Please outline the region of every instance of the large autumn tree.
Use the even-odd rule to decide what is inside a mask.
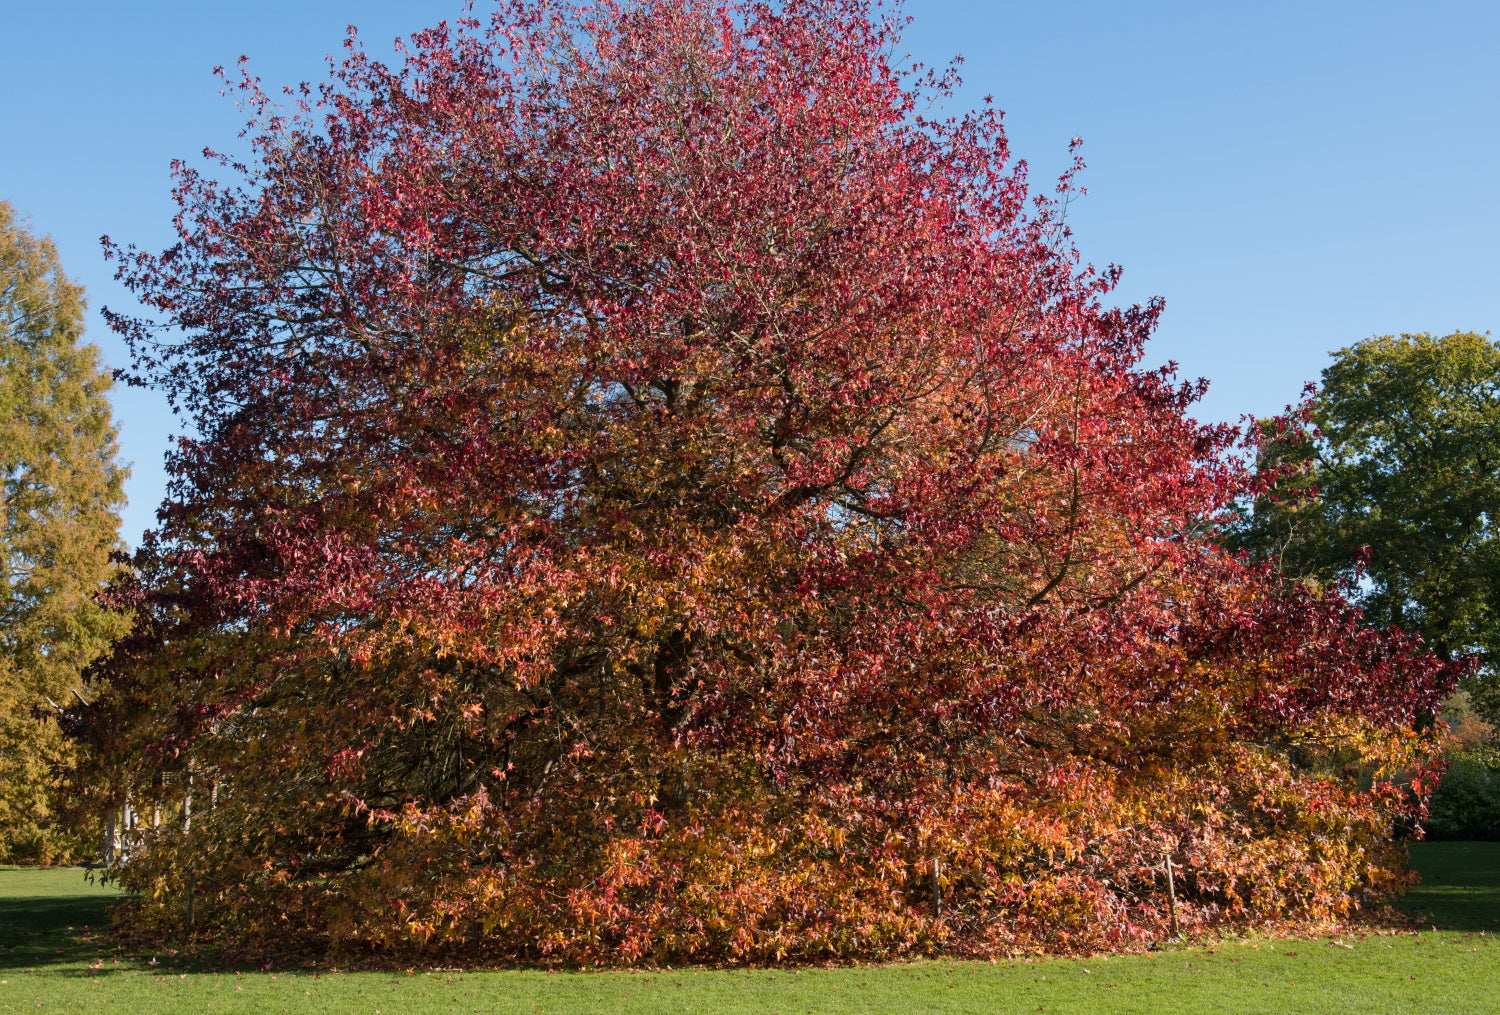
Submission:
[[[80,671],[122,630],[121,617],[104,609],[93,599],[114,568],[124,472],[115,462],[116,441],[107,394],[111,381],[99,364],[97,347],[83,343],[84,305],[82,289],[64,274],[53,242],[30,231],[9,204],[0,201],[0,488],[4,495],[0,513],[0,862],[45,862],[77,858],[85,843],[59,824],[58,772],[72,763],[72,753],[55,723],[38,721],[37,714],[79,687]]]
[[[1247,480],[1228,452],[1235,435],[1186,414],[1200,389],[1138,366],[1160,307],[1109,308],[1113,277],[1079,265],[1053,198],[1033,196],[992,109],[935,122],[924,115],[950,82],[893,68],[901,24],[858,0],[710,4],[683,0],[605,0],[581,7],[517,0],[412,37],[394,70],[355,45],[326,81],[283,110],[244,78],[255,152],[226,185],[179,166],[180,244],[161,254],[111,247],[123,277],[158,318],[114,322],[199,435],[178,448],[162,528],[117,596],[137,628],[92,675],[97,701],[76,717],[104,763],[88,784],[109,797],[177,804],[192,786],[192,822],[166,822],[119,877],[142,892],[137,929],[220,935],[242,947],[358,947],[568,961],[763,960],[1140,943],[1168,926],[1163,862],[1172,859],[1184,925],[1346,914],[1402,885],[1405,867],[1388,834],[1427,758],[1410,722],[1446,686],[1446,670],[1411,644],[1363,630],[1341,600],[1286,586],[1214,548],[1211,524]]]

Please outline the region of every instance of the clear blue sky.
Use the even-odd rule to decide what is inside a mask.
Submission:
[[[1070,212],[1084,258],[1125,267],[1121,303],[1162,295],[1168,310],[1148,357],[1214,383],[1198,415],[1211,421],[1276,411],[1319,375],[1332,351],[1376,333],[1500,329],[1500,83],[1500,3],[1363,0],[1120,2],[921,0],[906,8],[916,19],[905,47],[928,64],[965,56],[963,105],[991,92],[1008,115],[1014,149],[1047,181],[1065,164],[1069,137],[1084,137],[1088,194]],[[0,20],[0,193],[58,243],[67,271],[87,286],[92,308],[132,306],[98,252],[100,234],[158,249],[171,239],[168,162],[211,145],[230,147],[243,120],[210,72],[246,53],[269,86],[322,77],[323,56],[338,51],[345,24],[355,23],[372,52],[388,53],[390,39],[459,13],[461,0],[264,0],[256,4],[56,2],[9,4]],[[133,545],[150,524],[165,487],[160,458],[176,425],[150,392],[116,391],[123,458],[133,466],[124,534]],[[97,319],[90,332],[111,365],[123,365],[125,352]]]

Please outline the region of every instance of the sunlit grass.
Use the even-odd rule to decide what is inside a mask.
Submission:
[[[1195,1013],[1426,1013],[1460,1015],[1500,1012],[1500,953],[1494,934],[1500,919],[1500,844],[1436,843],[1414,846],[1414,857],[1427,879],[1407,902],[1428,912],[1425,932],[1308,940],[1251,939],[1130,956],[981,963],[931,962],[833,969],[671,970],[632,972],[462,971],[330,972],[206,972],[175,966],[171,959],[120,955],[97,930],[113,892],[87,883],[83,871],[0,869],[0,1011],[133,1012],[529,1013],[659,1012],[794,1013]]]

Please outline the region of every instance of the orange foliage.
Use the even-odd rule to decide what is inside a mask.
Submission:
[[[583,963],[752,962],[1137,947],[1166,933],[1166,859],[1175,864],[1179,921],[1190,932],[1278,919],[1343,919],[1405,884],[1395,825],[1415,819],[1429,786],[1433,738],[1409,732],[1453,676],[1412,642],[1366,630],[1339,595],[1289,586],[1213,545],[1213,518],[1247,484],[1228,427],[1200,427],[1187,413],[1201,389],[1138,366],[1159,307],[1105,308],[1114,277],[1078,265],[1052,200],[1033,203],[992,112],[934,124],[913,112],[946,82],[913,83],[886,64],[899,29],[856,0],[714,7],[689,1],[601,2],[581,13],[515,0],[493,22],[424,33],[400,73],[353,54],[290,120],[246,80],[260,160],[243,192],[180,170],[183,246],[159,256],[119,249],[123,276],[181,335],[159,345],[151,322],[116,320],[136,345],[139,370],[193,414],[198,435],[179,449],[162,529],[117,597],[139,621],[91,679],[95,703],[75,716],[101,765],[86,781],[108,800],[150,798],[153,773],[172,768],[218,790],[187,831],[163,825],[118,877],[142,895],[132,917],[143,934],[181,934],[191,891],[195,934],[246,952],[301,947],[350,954]]]

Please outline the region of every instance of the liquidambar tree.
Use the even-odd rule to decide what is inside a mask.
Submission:
[[[115,463],[115,432],[106,395],[111,382],[97,361],[97,348],[82,343],[84,306],[82,289],[64,276],[53,242],[32,234],[7,203],[0,202],[0,537],[0,862],[49,862],[80,860],[93,845],[60,823],[59,772],[73,762],[72,752],[55,723],[38,721],[37,715],[78,688],[81,668],[106,649],[112,637],[122,631],[122,619],[93,601],[114,567],[124,473]]]
[[[245,78],[255,155],[231,187],[179,167],[180,244],[160,255],[111,247],[156,322],[117,318],[145,377],[171,394],[201,436],[180,445],[162,530],[119,599],[137,611],[137,631],[94,676],[99,699],[83,719],[124,791],[143,799],[162,770],[197,786],[191,825],[165,824],[119,877],[144,893],[135,926],[170,935],[188,926],[246,948],[322,946],[543,961],[750,961],[1135,945],[1167,932],[1169,857],[1183,927],[1345,915],[1403,885],[1404,866],[1390,828],[1425,772],[1426,746],[1408,730],[1448,681],[1444,667],[1409,644],[1362,630],[1341,600],[1282,585],[1214,548],[1206,529],[1242,484],[1227,428],[1202,428],[1185,413],[1199,390],[1138,366],[1159,307],[1107,308],[1113,277],[1080,266],[1052,197],[1034,201],[993,110],[935,122],[923,115],[949,82],[893,69],[900,25],[856,0],[766,4],[607,0],[583,9],[519,0],[411,38],[403,67],[389,70],[358,48],[283,111]]]

